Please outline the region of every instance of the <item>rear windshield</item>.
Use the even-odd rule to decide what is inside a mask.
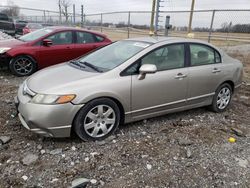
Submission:
[[[31,29],[41,29],[43,26],[40,24],[27,24],[27,27]]]
[[[3,14],[0,14],[0,20],[8,21],[9,20],[7,15]]]

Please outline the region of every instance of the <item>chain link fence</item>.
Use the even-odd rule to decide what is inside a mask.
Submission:
[[[41,23],[45,25],[62,25],[81,26],[87,29],[93,30],[105,33],[107,35],[113,40],[117,40],[136,37],[147,36],[149,35],[149,28],[151,13],[150,11],[132,11],[114,12],[95,14],[90,14],[68,13],[66,16],[56,11],[52,11],[19,7],[19,12],[18,16],[8,15],[14,19],[23,20],[30,22]],[[225,46],[250,43],[250,9],[248,10],[198,10],[193,12],[192,29],[192,33],[191,37],[203,40],[205,40],[220,46]],[[168,33],[170,37],[187,37],[189,17],[191,11],[161,11],[160,14],[161,15],[157,35],[164,35],[165,31],[165,17],[170,15],[170,23],[172,26]],[[0,11],[6,9],[6,6],[0,6]]]

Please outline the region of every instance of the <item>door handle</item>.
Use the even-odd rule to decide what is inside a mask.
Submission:
[[[71,47],[69,46],[65,47],[68,49],[71,49]]]
[[[180,73],[178,73],[175,77],[175,79],[179,79],[187,77],[187,75]]]
[[[215,68],[212,70],[212,74],[213,73],[221,72],[221,70],[217,68]]]

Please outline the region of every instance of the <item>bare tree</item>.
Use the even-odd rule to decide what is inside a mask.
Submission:
[[[7,7],[8,5],[8,7],[2,10],[1,13],[3,13],[11,17],[15,17],[19,16],[20,10],[20,8],[16,5],[12,2],[14,1],[8,0]]]
[[[63,14],[65,17],[67,23],[68,21],[69,16],[68,9],[71,5],[72,5],[71,0],[59,0],[58,3],[59,8],[59,12]]]

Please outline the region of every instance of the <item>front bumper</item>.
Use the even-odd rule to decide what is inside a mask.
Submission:
[[[15,99],[16,104],[18,112],[18,116],[23,126],[27,129],[35,133],[48,137],[68,137],[71,135],[71,131],[72,123],[76,114],[80,110],[83,105],[74,105],[70,103],[63,104],[57,105],[47,105],[30,103],[31,97],[22,93],[22,86],[18,90],[18,95]]]
[[[7,67],[11,59],[10,55],[9,57],[5,52],[4,54],[0,54],[0,67]]]

